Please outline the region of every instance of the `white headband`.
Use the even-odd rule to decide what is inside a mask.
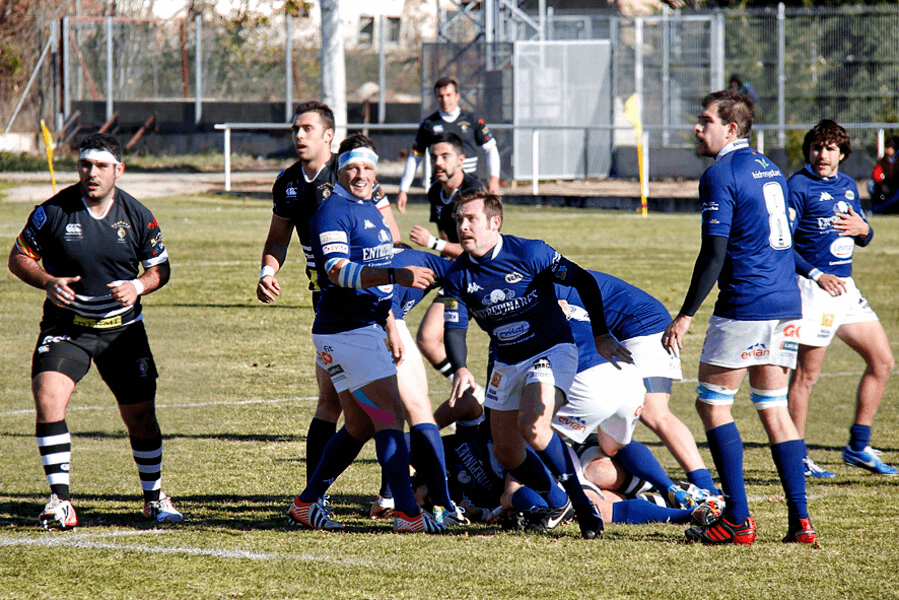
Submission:
[[[368,162],[377,167],[378,155],[370,149],[365,147],[359,147],[343,153],[338,156],[338,170],[342,169],[352,162]]]
[[[94,160],[100,162],[118,164],[121,162],[107,149],[89,148],[82,151],[79,156],[79,160]]]

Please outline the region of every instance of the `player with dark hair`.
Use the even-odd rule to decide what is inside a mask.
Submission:
[[[793,222],[797,279],[802,299],[802,320],[797,325],[799,346],[797,364],[790,383],[789,394],[790,413],[800,434],[804,434],[811,392],[820,374],[827,347],[836,335],[865,360],[866,368],[858,387],[854,422],[850,430],[849,444],[843,449],[843,460],[848,465],[882,475],[898,475],[899,470],[885,463],[870,446],[871,427],[894,365],[894,360],[886,333],[877,316],[856,286],[852,276],[852,259],[855,246],[866,247],[875,234],[863,214],[855,181],[847,175],[839,172],[840,163],[852,152],[850,137],[844,128],[832,120],[824,119],[806,134],[803,146],[807,165],[789,179],[788,205]],[[811,477],[835,477],[833,473],[818,466],[805,455],[805,475]]]
[[[407,193],[411,186],[418,166],[428,148],[435,143],[435,136],[445,132],[455,133],[462,141],[463,169],[464,173],[474,173],[477,169],[478,159],[477,154],[478,148],[483,149],[486,155],[489,178],[488,187],[492,193],[499,193],[500,158],[495,139],[490,132],[484,120],[473,113],[462,109],[459,105],[460,95],[458,82],[452,77],[444,77],[437,80],[434,89],[438,110],[421,121],[419,128],[401,178],[397,200],[397,208],[404,213],[407,201]]]
[[[297,104],[292,123],[291,135],[298,157],[297,162],[279,174],[272,188],[273,210],[270,226],[263,250],[261,270],[256,291],[257,298],[263,303],[272,304],[281,294],[281,284],[277,275],[285,262],[293,231],[297,232],[306,260],[306,271],[312,296],[313,308],[317,307],[320,294],[308,223],[318,208],[332,193],[337,181],[337,156],[331,152],[335,124],[333,112],[327,105],[312,101]],[[316,370],[319,394],[316,410],[307,432],[306,445],[307,480],[315,469],[326,444],[336,431],[336,425],[341,413],[338,398],[326,371],[319,366]],[[377,184],[373,193],[375,204],[384,217],[394,236],[400,235],[388,200]]]
[[[157,221],[149,210],[115,184],[124,171],[120,144],[111,134],[91,134],[81,142],[77,169],[80,180],[34,209],[10,253],[9,270],[27,284],[46,291],[40,334],[32,362],[32,388],[36,410],[36,438],[52,496],[38,519],[45,528],[70,529],[79,523],[70,495],[71,435],[65,420],[67,407],[77,383],[87,374],[92,361],[115,398],[128,433],[144,496],[143,518],[167,524],[184,520],[161,489],[162,437],[155,412],[157,370],[146,335],[140,297],[161,288],[170,278],[170,266]]]
[[[490,422],[496,458],[518,481],[541,494],[561,518],[573,505],[583,537],[593,539],[602,532],[602,519],[577,482],[572,461],[565,450],[565,444],[549,423],[562,404],[577,370],[578,354],[570,327],[556,299],[553,282],[576,287],[588,308],[597,350],[606,360],[630,362],[630,353],[611,336],[604,321],[602,298],[595,280],[588,273],[541,241],[501,235],[502,207],[500,197],[482,189],[460,197],[456,211],[457,229],[464,254],[453,263],[444,280],[444,292],[456,301],[446,307],[444,337],[448,355],[456,369],[451,399],[456,399],[476,381],[466,365],[467,351],[465,340],[469,317],[473,317],[495,345],[496,357],[486,395],[485,406],[491,409]],[[560,479],[569,498],[558,488],[553,477]],[[528,444],[538,455],[526,452]]]
[[[437,533],[446,529],[428,513],[421,512],[414,499],[409,478],[409,460],[403,433],[405,415],[397,385],[395,362],[402,360],[402,348],[392,324],[391,300],[394,283],[424,289],[433,283],[433,271],[417,266],[392,269],[393,238],[382,215],[372,201],[378,157],[370,140],[362,135],[352,135],[341,143],[338,159],[338,182],[327,202],[323,203],[309,223],[312,246],[322,292],[312,329],[318,364],[327,370],[337,392],[345,419],[345,426],[328,441],[321,459],[305,488],[288,509],[288,518],[292,523],[315,529],[341,529],[342,525],[332,519],[320,500],[334,480],[351,464],[373,432],[379,461],[395,496],[394,531]]]
[[[767,433],[773,458],[785,493],[789,517],[788,533],[783,541],[814,544],[818,541],[809,519],[802,458],[806,454],[805,445],[789,415],[787,404],[788,369],[795,367],[797,346],[792,321],[801,316],[800,296],[795,281],[792,242],[786,207],[786,182],[780,170],[768,158],[750,148],[748,139],[754,116],[753,101],[736,91],[722,91],[705,96],[695,130],[700,155],[712,157],[717,161],[702,174],[699,189],[702,211],[702,242],[684,304],[661,338],[667,351],[677,354],[694,315],[717,280],[719,292],[700,357],[697,411],[701,417],[726,500],[724,515],[711,525],[687,529],[686,539],[711,544],[752,544],[757,532],[748,508],[743,471],[743,443],[730,410],[737,391],[748,371],[750,383],[750,398]]]

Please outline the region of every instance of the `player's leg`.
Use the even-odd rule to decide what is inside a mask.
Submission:
[[[328,442],[336,432],[336,425],[341,413],[340,401],[336,390],[326,369],[316,361],[316,378],[318,386],[318,396],[316,410],[308,428],[306,442],[306,477],[308,481],[318,464]]]
[[[815,346],[800,344],[798,350],[796,368],[791,373],[788,392],[788,410],[800,436],[804,439],[811,393],[815,384],[819,378],[824,358],[827,351],[827,346]],[[803,460],[805,477],[824,478],[834,478],[835,474],[821,467],[806,454]]]
[[[886,334],[879,321],[868,321],[842,325],[838,330],[836,335],[865,359],[866,368],[858,387],[856,401],[856,411],[849,444],[844,450],[844,461],[851,466],[863,468],[878,474],[891,475],[899,474],[899,470],[883,462],[870,448],[870,435],[874,417],[878,409],[889,377],[894,367],[894,360]]]

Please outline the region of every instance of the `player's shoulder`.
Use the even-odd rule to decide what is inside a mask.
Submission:
[[[438,110],[427,116],[420,122],[419,127],[422,128],[433,128],[433,125],[442,121],[442,118]]]
[[[460,187],[460,192],[464,193],[485,188],[485,185],[478,178],[473,175],[469,173],[465,173],[464,176],[463,181]]]

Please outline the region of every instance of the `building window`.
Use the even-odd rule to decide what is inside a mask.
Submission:
[[[386,41],[389,43],[400,43],[400,31],[401,19],[398,17],[386,17]]]
[[[359,23],[358,43],[361,45],[372,45],[374,40],[374,17],[370,16],[360,16]]]

